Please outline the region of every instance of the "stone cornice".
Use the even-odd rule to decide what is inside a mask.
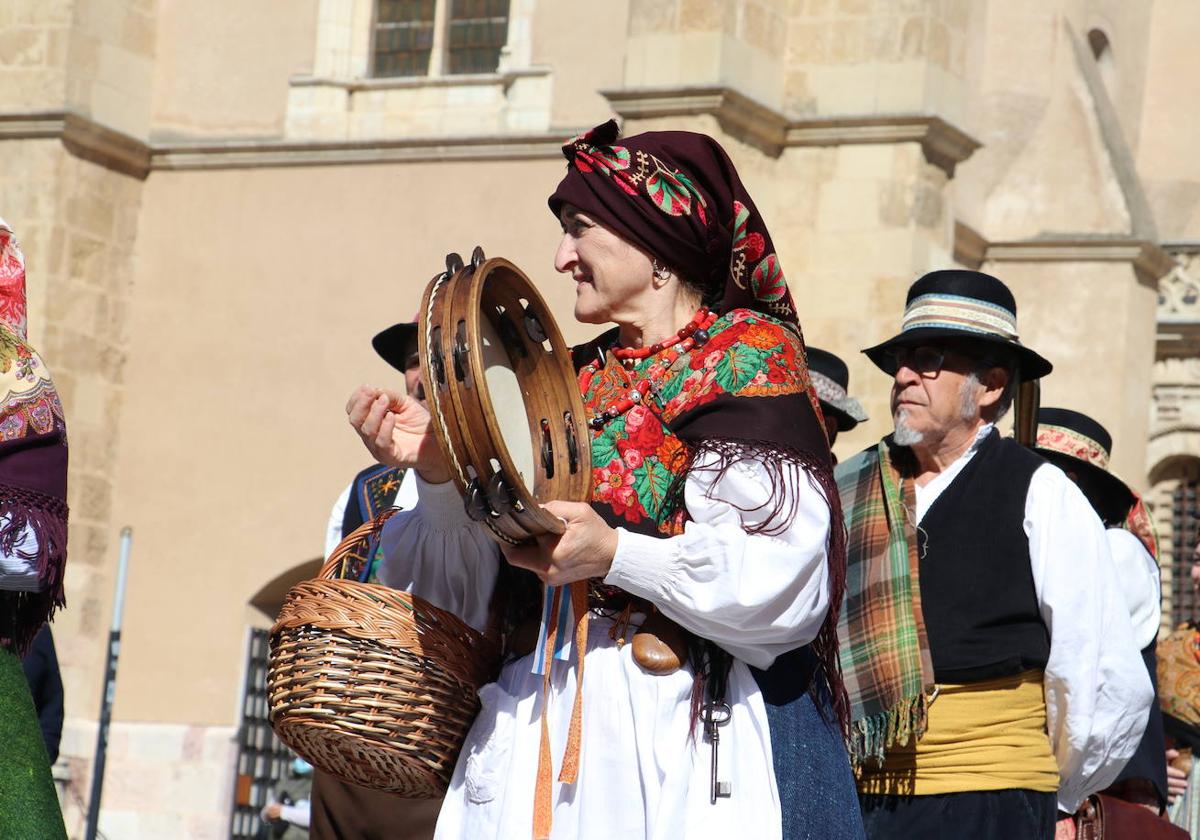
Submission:
[[[143,180],[150,170],[151,148],[141,141],[72,112],[61,111],[37,113],[0,114],[0,140],[39,139],[60,139],[69,152],[76,156],[112,170]]]
[[[561,158],[561,146],[571,131],[537,135],[415,139],[391,141],[303,142],[265,140],[251,142],[239,141],[223,143],[178,143],[157,145],[152,148],[151,170],[184,170],[362,164],[457,160],[505,160]]]
[[[0,140],[59,139],[71,154],[117,172],[143,180],[152,170],[185,170],[359,164],[445,160],[491,160],[554,159],[561,156],[561,143],[574,132],[567,129],[550,133],[501,136],[346,141],[342,142],[265,140],[217,142],[165,142],[149,144],[77,114],[64,112],[0,114]]]
[[[990,262],[1126,262],[1132,265],[1140,282],[1156,289],[1158,281],[1174,268],[1175,260],[1157,243],[1130,236],[1089,236],[1065,235],[1039,237],[1027,240],[987,243],[985,259]]]
[[[917,114],[823,117],[793,119],[726,86],[700,87],[647,88],[601,91],[615,111],[624,119],[645,119],[677,116],[712,115],[729,133],[777,156],[787,147],[918,142],[930,162],[952,175],[956,164],[966,160],[981,144],[961,130],[937,116]]]

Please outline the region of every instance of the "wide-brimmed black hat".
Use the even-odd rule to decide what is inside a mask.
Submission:
[[[900,333],[887,341],[862,351],[885,372],[893,372],[888,353],[895,348],[952,339],[965,340],[1009,348],[1015,357],[1020,378],[1027,381],[1045,376],[1052,371],[1052,364],[1018,340],[1015,300],[1010,290],[998,279],[985,273],[961,269],[933,271],[918,279],[909,289]]]
[[[1038,428],[1035,450],[1048,460],[1075,476],[1078,484],[1105,523],[1123,522],[1138,498],[1123,481],[1108,470],[1112,441],[1110,434],[1100,423],[1080,412],[1061,408],[1041,408],[1038,414]]]
[[[372,339],[372,344],[377,353],[393,367],[402,372],[406,370],[407,360],[417,339],[418,327],[417,322],[409,322],[395,324],[376,334]]]
[[[853,429],[859,422],[867,420],[868,416],[859,401],[848,395],[848,367],[842,359],[829,351],[809,346],[807,352],[810,375],[815,390],[824,411],[836,417],[838,430],[844,432]]]

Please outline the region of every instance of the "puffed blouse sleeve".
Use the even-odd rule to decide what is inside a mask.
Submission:
[[[37,537],[32,528],[26,526],[20,530],[14,539],[10,550],[0,546],[0,590],[19,592],[36,592],[42,590],[42,583],[38,571],[32,558],[37,557],[39,545]],[[1,514],[0,519],[0,530],[11,522],[9,514]]]
[[[465,512],[461,496],[453,482],[429,485],[416,476],[418,503],[413,509],[397,512],[385,523],[381,537],[383,556],[378,572],[378,581],[387,586],[408,591],[456,615],[481,632],[485,630],[500,561],[499,547]]]
[[[697,462],[685,481],[684,502],[691,518],[682,534],[670,537],[655,537],[620,529],[616,553],[606,582],[653,602],[663,613],[693,633],[717,643],[734,656],[758,668],[768,668],[777,656],[815,639],[830,606],[827,548],[830,529],[830,507],[814,478],[802,467],[783,470],[785,503],[772,503],[772,476],[762,461],[748,457],[718,471],[715,456]]]

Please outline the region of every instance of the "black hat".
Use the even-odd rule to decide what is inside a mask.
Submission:
[[[406,369],[407,360],[417,339],[418,325],[414,322],[396,324],[380,332],[372,338],[372,344],[377,353],[392,366],[403,373]]]
[[[891,349],[927,343],[946,338],[964,339],[1011,348],[1016,359],[1020,378],[1024,380],[1036,379],[1051,373],[1051,363],[1018,341],[1016,323],[1016,303],[1011,291],[998,279],[982,272],[953,269],[927,273],[910,286],[900,333],[887,341],[862,351],[885,372],[892,372],[887,357]]]
[[[1074,474],[1080,487],[1100,516],[1107,523],[1123,522],[1137,498],[1126,484],[1108,470],[1112,441],[1111,436],[1101,424],[1080,412],[1059,408],[1042,408],[1038,414],[1038,430],[1035,450],[1049,461]]]
[[[852,429],[860,422],[869,418],[859,401],[848,395],[848,367],[842,359],[831,352],[809,346],[807,350],[808,363],[812,383],[825,412],[836,417],[838,430],[844,432]]]

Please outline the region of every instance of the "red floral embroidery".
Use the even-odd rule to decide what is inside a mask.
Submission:
[[[630,522],[640,522],[643,517],[643,512],[638,504],[636,492],[633,488],[634,474],[618,459],[614,459],[604,467],[594,470],[596,495],[599,501],[609,504],[617,515],[625,517]]]

